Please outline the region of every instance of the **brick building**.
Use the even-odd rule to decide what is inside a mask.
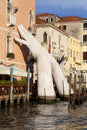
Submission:
[[[23,45],[21,46],[17,44],[15,44],[14,39],[14,37],[18,37],[19,35],[17,31],[17,27],[19,24],[23,24],[24,27],[28,30],[33,31],[33,28],[35,24],[35,19],[36,5],[35,0],[4,0],[0,0],[0,32],[0,66],[4,65],[5,67],[12,66],[12,65],[21,69],[26,69],[29,65],[29,55],[28,57],[29,52],[28,48],[27,48],[24,46]],[[7,71],[2,71],[4,72],[0,73],[0,79],[2,79],[2,74],[5,74],[6,72]]]

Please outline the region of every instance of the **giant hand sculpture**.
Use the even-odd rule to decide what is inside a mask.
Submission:
[[[27,31],[26,31],[22,25],[19,25],[18,28],[18,30],[22,38],[15,38],[15,42],[16,41],[19,43],[21,43],[27,46],[30,50],[32,54],[37,60],[38,77],[38,94],[39,98],[44,98],[45,95],[47,97],[45,98],[51,99],[55,99],[55,91],[54,91],[52,75],[54,79],[60,94],[62,95],[65,94],[63,95],[68,95],[69,93],[69,85],[64,77],[60,67],[56,61],[53,57],[53,56],[48,53],[45,49],[46,48],[42,47],[40,43]],[[73,94],[73,91],[72,92]]]

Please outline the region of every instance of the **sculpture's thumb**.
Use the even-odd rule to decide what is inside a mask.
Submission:
[[[18,38],[13,39],[15,40],[15,42],[23,44],[26,44],[25,40]]]

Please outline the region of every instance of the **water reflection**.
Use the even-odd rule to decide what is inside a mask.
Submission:
[[[73,109],[68,109],[68,103],[66,102],[59,102],[61,103],[56,103],[51,105],[37,104],[33,104],[17,106],[13,108],[9,108],[1,109],[0,112],[0,130],[86,130],[87,128],[87,104],[86,102],[82,105],[77,108]]]

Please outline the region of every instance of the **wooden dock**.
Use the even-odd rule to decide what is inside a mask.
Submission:
[[[16,104],[24,103],[29,101],[29,99],[27,97],[27,85],[13,85],[12,97],[10,99],[11,92],[11,88],[10,90],[11,86],[9,85],[0,85],[0,107],[5,106],[12,106]],[[31,92],[29,92],[29,96],[31,96]]]

